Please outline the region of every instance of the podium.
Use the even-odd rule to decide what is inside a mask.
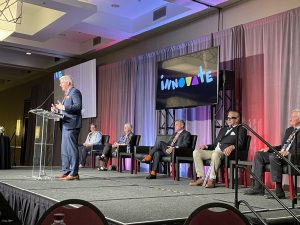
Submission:
[[[28,112],[36,115],[35,131],[34,146],[33,162],[32,171],[32,178],[39,180],[49,180],[53,178],[52,170],[53,162],[53,147],[54,139],[55,121],[59,121],[63,116],[63,115],[56,113],[51,112],[43,109],[33,109]]]

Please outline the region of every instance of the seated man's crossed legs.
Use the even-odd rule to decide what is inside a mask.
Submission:
[[[197,150],[197,149],[193,151],[193,158],[195,165],[197,175],[198,179],[195,181],[190,183],[191,186],[201,186],[205,185],[206,188],[214,188],[215,186],[217,173],[222,161],[223,160],[225,156],[223,152],[222,151],[214,150]],[[203,161],[206,160],[211,160],[209,169],[206,175],[209,179],[208,180],[206,184],[206,182],[204,169],[204,165]]]
[[[168,155],[166,152],[167,147],[168,149],[168,145],[166,142],[160,141],[160,142],[150,149],[149,155],[145,155],[147,156],[141,161],[146,162],[152,162],[150,173],[150,175],[145,178],[147,179],[156,179],[156,174],[159,166],[159,162],[160,162],[162,157]]]

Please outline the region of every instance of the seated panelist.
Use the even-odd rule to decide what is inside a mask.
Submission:
[[[195,165],[197,175],[198,179],[195,181],[190,183],[191,186],[202,186],[205,181],[204,166],[203,160],[211,160],[210,168],[210,172],[208,181],[205,187],[208,188],[215,188],[216,178],[217,172],[220,166],[223,159],[233,153],[235,147],[237,137],[238,138],[239,150],[243,147],[245,139],[247,133],[244,128],[240,128],[239,133],[239,138],[237,135],[237,126],[240,121],[240,116],[238,112],[234,111],[229,111],[227,119],[227,123],[228,127],[224,127],[219,131],[218,135],[214,144],[210,145],[201,145],[199,149],[195,149],[193,153],[193,157]]]
[[[92,123],[90,125],[90,131],[88,135],[87,136],[86,140],[83,144],[83,145],[79,147],[81,154],[81,159],[79,167],[81,168],[85,167],[86,161],[86,159],[90,151],[91,151],[92,145],[99,145],[101,144],[102,136],[101,132],[96,130],[96,125]]]
[[[153,162],[152,167],[150,173],[151,174],[145,178],[148,179],[156,179],[156,174],[158,169],[159,163],[160,162],[162,157],[170,155],[174,151],[175,147],[188,147],[190,144],[190,132],[186,131],[185,128],[185,122],[182,120],[176,120],[175,123],[175,132],[171,137],[168,142],[165,142],[161,141],[158,143],[153,147],[151,149],[149,153],[142,161],[144,162],[148,162],[152,161]]]
[[[129,144],[132,137],[134,135],[133,130],[133,126],[129,123],[125,123],[124,126],[123,134],[119,139],[119,140],[112,144],[105,144],[103,151],[101,156],[97,156],[97,160],[98,159],[103,161],[103,166],[99,167],[98,170],[105,171],[107,170],[107,161],[110,154],[116,154],[117,150],[119,146],[127,146],[128,151],[130,148]]]

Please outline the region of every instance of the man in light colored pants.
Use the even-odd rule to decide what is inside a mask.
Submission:
[[[210,145],[201,145],[199,149],[195,149],[193,153],[193,157],[195,165],[197,176],[200,178],[195,181],[190,183],[191,186],[202,186],[205,180],[203,160],[211,160],[209,175],[209,179],[205,187],[208,188],[214,188],[216,181],[216,175],[219,168],[223,159],[228,156],[233,152],[235,148],[236,140],[238,138],[239,149],[243,148],[247,132],[244,128],[240,128],[239,133],[239,137],[237,137],[237,133],[238,125],[240,120],[240,116],[238,112],[234,111],[229,111],[227,119],[227,123],[228,127],[222,127],[218,135],[214,144]]]

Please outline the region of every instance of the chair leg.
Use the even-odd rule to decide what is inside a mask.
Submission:
[[[294,187],[293,176],[291,175],[288,176],[289,182],[289,188],[290,198],[289,196],[290,200],[293,200],[294,192]]]
[[[180,162],[178,161],[176,161],[176,166],[175,164],[176,170],[176,181],[179,181],[180,179],[179,172],[180,166]]]
[[[171,162],[172,166],[172,176],[173,180],[176,180],[176,174],[177,172],[175,168],[175,163],[173,162]]]
[[[224,169],[224,173],[225,185],[226,188],[229,188],[229,184],[228,173],[228,168],[225,167]]]
[[[131,166],[130,170],[131,174],[133,174],[134,166],[134,160],[133,155],[131,155],[131,159],[129,160],[131,160],[130,164]]]

